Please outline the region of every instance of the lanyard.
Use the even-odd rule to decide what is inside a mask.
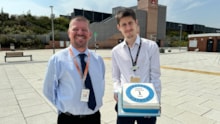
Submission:
[[[140,38],[140,44],[138,48],[138,50],[136,55],[135,62],[133,59],[130,48],[129,49],[129,45],[128,48],[129,52],[132,62],[132,66],[135,67],[137,63],[137,61],[141,47],[142,43],[142,40]],[[136,69],[132,70],[135,71],[136,71]],[[127,43],[127,45],[128,45],[128,44]]]
[[[71,47],[69,47],[69,50],[70,54],[74,61],[74,65],[76,66],[77,70],[81,77],[84,83],[88,72],[89,65],[89,61],[90,55],[88,52],[88,58],[86,64],[85,70],[80,71],[80,68],[78,63],[74,57],[74,54],[72,50],[71,51]],[[85,71],[84,72],[84,73],[81,72]]]

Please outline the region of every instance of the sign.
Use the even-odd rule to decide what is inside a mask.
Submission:
[[[70,43],[70,41],[66,41],[66,47],[69,47]]]
[[[151,0],[151,4],[156,4],[157,2],[157,0]]]
[[[98,36],[97,35],[97,32],[94,32],[94,37]]]
[[[60,41],[60,47],[64,47],[64,41]]]
[[[189,47],[197,47],[197,40],[190,40],[189,43]]]

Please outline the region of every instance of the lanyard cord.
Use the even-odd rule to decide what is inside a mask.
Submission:
[[[77,63],[76,59],[74,59],[74,54],[71,49],[71,47],[69,47],[69,50],[70,54],[74,60],[74,64],[76,66],[77,70],[81,77],[84,83],[87,76],[89,66],[89,62],[90,54],[88,54],[88,58],[86,64],[85,70],[81,70],[83,71],[81,73],[80,68],[78,62]],[[83,74],[83,72],[84,72],[84,73]]]
[[[137,61],[141,47],[142,43],[142,40],[140,38],[140,44],[136,55],[135,62],[133,59],[130,48],[129,49],[129,45],[128,48],[129,52],[132,63],[133,68],[135,65],[136,67]],[[136,71],[136,69],[132,70],[135,71]],[[127,43],[127,45],[128,45],[128,44]]]

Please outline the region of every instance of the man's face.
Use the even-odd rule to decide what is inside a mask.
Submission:
[[[126,39],[131,39],[135,37],[136,37],[137,33],[137,21],[132,18],[133,17],[128,16],[128,17],[121,18],[119,24],[117,26],[118,29],[122,34],[125,38]]]
[[[70,39],[71,44],[76,48],[87,48],[87,44],[89,40],[91,37],[91,33],[89,29],[88,23],[85,21],[80,21],[72,20],[71,25],[68,31],[68,35]]]

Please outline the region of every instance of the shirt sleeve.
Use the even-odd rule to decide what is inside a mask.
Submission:
[[[114,51],[112,51],[112,77],[113,83],[114,93],[118,93],[119,91],[119,89],[121,89],[120,75],[120,71],[118,65],[116,61],[116,57],[114,53]]]
[[[102,57],[100,57],[101,61],[102,69],[103,78],[104,82],[103,80],[104,89],[105,87],[105,66],[104,61]],[[104,97],[104,93],[105,89],[103,91],[103,95]]]
[[[160,78],[161,74],[160,67],[160,58],[159,49],[156,43],[154,44],[153,44],[151,52],[153,53],[151,53],[150,64],[151,62],[150,69],[150,82],[153,83],[154,86],[158,96],[158,97],[160,101],[161,93],[161,82]]]
[[[56,106],[56,90],[58,86],[58,80],[56,72],[57,72],[56,69],[56,64],[55,57],[53,57],[48,61],[48,65],[44,81],[43,92],[46,97],[50,102]]]

